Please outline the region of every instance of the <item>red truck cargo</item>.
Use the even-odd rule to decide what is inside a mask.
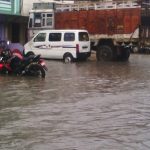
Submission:
[[[99,4],[101,5],[96,5],[91,9],[90,5],[88,6],[80,6],[76,7],[76,10],[74,5],[57,7],[56,9],[55,16],[55,28],[58,29],[87,29],[90,34],[91,42],[91,46],[92,50],[96,50],[97,61],[98,60],[104,60],[108,61],[113,60],[128,60],[128,59],[130,55],[130,51],[128,47],[130,45],[137,44],[139,36],[138,27],[140,23],[140,18],[141,8],[138,4],[134,3],[125,3],[121,5],[114,3],[107,5],[103,3]],[[101,8],[100,6],[101,6],[106,6]]]

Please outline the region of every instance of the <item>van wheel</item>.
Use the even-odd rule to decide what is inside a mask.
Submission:
[[[63,61],[66,63],[73,62],[73,57],[70,53],[66,53],[63,58]]]
[[[24,56],[28,57],[32,55],[36,55],[31,51],[30,52],[26,52],[28,53]]]

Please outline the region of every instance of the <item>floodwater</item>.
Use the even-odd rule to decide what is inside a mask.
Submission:
[[[46,61],[49,70],[48,71],[45,79],[42,79],[34,77],[19,77],[3,75],[0,75],[0,150],[149,150],[150,148],[150,55],[134,55],[132,54],[128,62],[98,62],[94,59],[89,60],[86,62],[80,62],[69,64],[65,64],[60,61]]]

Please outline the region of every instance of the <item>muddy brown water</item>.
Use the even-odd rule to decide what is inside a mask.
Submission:
[[[46,61],[49,70],[48,71],[45,79],[41,79],[32,77],[18,77],[14,76],[0,75],[0,150],[149,150],[150,148],[150,55],[131,55],[131,56],[128,62],[97,62],[93,59],[89,60],[86,62],[80,62],[69,64],[65,64],[60,61]]]

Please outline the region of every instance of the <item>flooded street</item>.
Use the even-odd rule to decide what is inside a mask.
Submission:
[[[48,71],[45,79],[41,79],[32,77],[20,77],[0,75],[0,150],[149,150],[150,148],[150,55],[134,55],[132,54],[128,62],[96,62],[96,60],[89,60],[86,62],[80,62],[69,64],[65,64],[60,61],[46,61],[49,70]]]

